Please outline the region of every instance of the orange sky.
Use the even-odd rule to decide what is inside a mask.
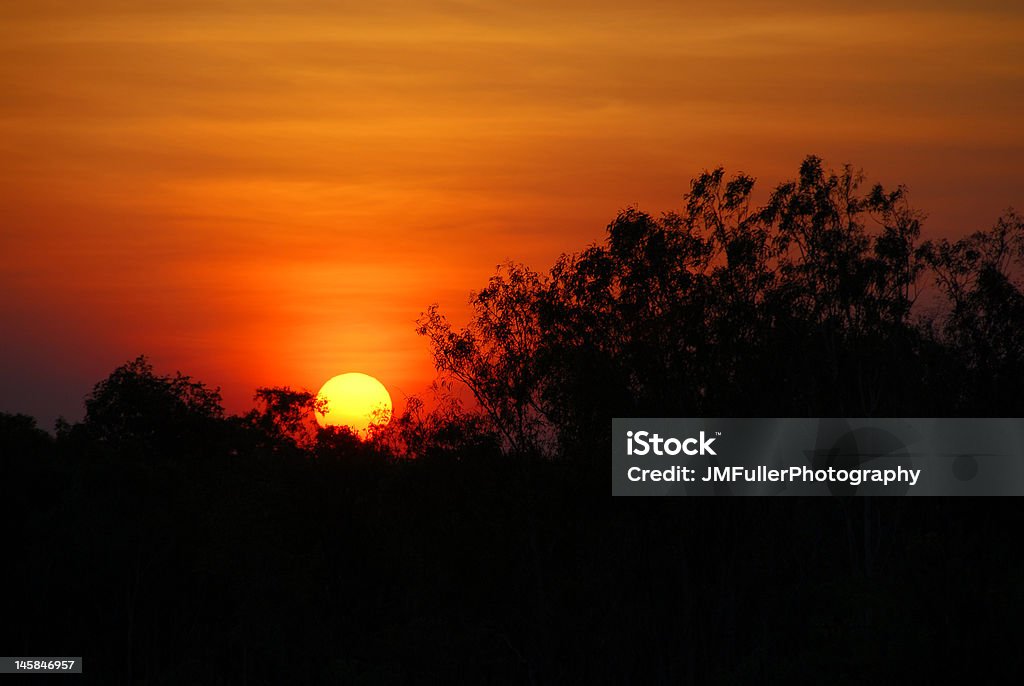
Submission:
[[[557,255],[602,238],[604,226],[627,204],[659,212],[677,207],[692,175],[719,164],[753,173],[766,186],[794,173],[805,153],[864,167],[872,180],[910,185],[914,204],[930,213],[930,234],[954,235],[986,225],[1024,196],[1022,113],[1024,102],[1024,10],[1019,2],[820,3],[816,2],[607,2],[424,2],[38,0],[0,4],[0,350],[0,411],[28,411],[49,427],[57,413],[80,419],[82,395],[118,364],[146,352],[162,373],[179,369],[223,390],[230,411],[245,410],[257,385],[317,386],[344,370],[379,376],[397,398],[422,391],[432,377],[428,350],[413,328],[418,313],[435,300],[458,316],[465,300],[507,257],[546,269]]]

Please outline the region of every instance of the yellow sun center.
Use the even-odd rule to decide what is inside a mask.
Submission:
[[[384,385],[374,377],[360,373],[346,373],[331,378],[321,388],[317,397],[326,402],[326,413],[316,412],[316,419],[322,427],[345,426],[360,435],[365,437],[371,424],[384,425],[390,421],[392,412],[392,403],[390,395]]]

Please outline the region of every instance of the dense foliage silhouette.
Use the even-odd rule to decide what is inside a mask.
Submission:
[[[419,329],[429,340],[438,370],[469,387],[509,450],[606,460],[609,418],[613,416],[957,416],[976,413],[1010,417],[1024,415],[1024,396],[1019,391],[1024,335],[1021,285],[1012,278],[1024,265],[1024,221],[1010,210],[993,228],[958,241],[919,242],[922,214],[909,206],[905,188],[888,191],[878,185],[862,191],[863,175],[848,168],[827,172],[818,158],[809,156],[801,166],[798,179],[775,187],[762,207],[753,206],[754,179],[741,174],[728,180],[720,168],[694,179],[682,211],[655,217],[631,207],[609,224],[606,243],[561,258],[546,276],[511,262],[470,298],[474,316],[465,328],[455,331],[435,305],[420,319]],[[914,308],[921,293],[931,287],[932,309]]]
[[[1024,261],[1024,222],[1009,211],[991,229],[954,241],[920,242],[922,215],[909,206],[905,189],[868,188],[849,166],[834,172],[810,156],[795,180],[779,185],[756,207],[754,178],[714,170],[694,179],[681,211],[656,217],[629,207],[610,224],[605,242],[562,257],[546,275],[509,263],[471,298],[472,318],[458,330],[433,306],[417,324],[432,350],[442,384],[464,383],[478,403],[467,407],[448,397],[410,400],[404,412],[364,441],[347,431],[316,426],[316,396],[299,388],[261,388],[250,413],[228,417],[218,391],[182,374],[159,376],[144,356],[124,364],[94,386],[82,423],[60,422],[54,438],[24,415],[0,415],[0,469],[8,583],[0,645],[8,654],[85,656],[85,681],[107,684],[244,683],[639,683],[919,680],[923,671],[972,678],[993,650],[1009,668],[1020,662],[1013,632],[981,632],[980,627],[1015,627],[1020,613],[1022,563],[1007,551],[1024,515],[1013,502],[894,499],[614,499],[608,493],[611,416],[1022,416],[1024,301],[1018,272]]]

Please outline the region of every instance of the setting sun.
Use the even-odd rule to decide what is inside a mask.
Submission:
[[[316,413],[318,423],[323,427],[336,426],[346,426],[361,435],[365,435],[371,424],[385,425],[390,421],[392,412],[392,403],[390,395],[385,386],[374,377],[361,373],[345,373],[332,378],[323,385],[318,393],[318,398],[326,401],[326,414]]]

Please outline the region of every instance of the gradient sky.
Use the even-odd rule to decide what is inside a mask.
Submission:
[[[117,365],[146,352],[163,374],[179,369],[223,390],[229,411],[246,410],[257,385],[318,386],[336,373],[359,370],[379,377],[396,397],[422,392],[434,375],[425,341],[414,334],[414,320],[433,301],[463,321],[466,297],[509,257],[545,270],[557,256],[599,240],[617,210],[633,203],[655,212],[677,208],[692,176],[718,164],[752,173],[765,187],[793,175],[806,153],[864,168],[872,181],[909,184],[913,204],[929,213],[928,235],[956,235],[991,224],[1006,206],[1023,204],[1024,4],[1011,2],[855,2],[562,2],[431,2],[0,0],[0,411],[27,411],[49,429],[58,413],[79,420],[85,393]]]

